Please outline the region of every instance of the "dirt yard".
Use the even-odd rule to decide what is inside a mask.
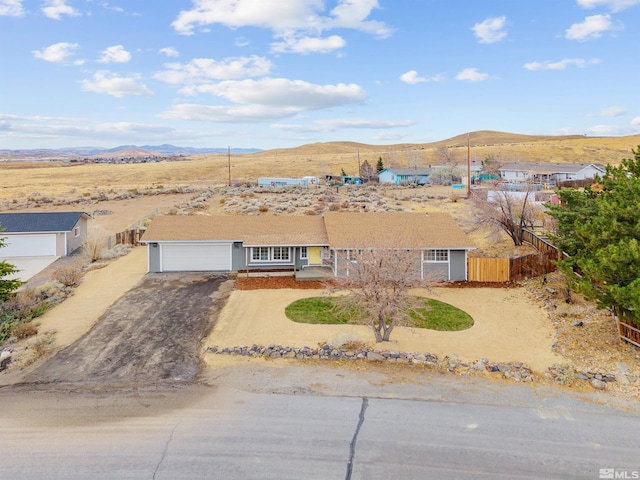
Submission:
[[[442,357],[446,355],[468,361],[485,359],[498,362],[525,362],[537,371],[545,371],[549,365],[563,361],[562,357],[552,352],[555,332],[546,312],[533,300],[528,292],[521,288],[500,289],[492,288],[462,289],[448,288],[436,288],[431,291],[415,290],[416,295],[431,297],[458,307],[471,315],[476,323],[469,329],[457,332],[443,332],[403,327],[394,328],[390,341],[375,346],[379,348],[413,352],[428,352]],[[301,298],[326,295],[325,290],[293,289],[272,290],[235,290],[232,294],[208,340],[209,344],[221,347],[231,347],[256,344],[261,345],[277,344],[293,347],[316,346],[320,343],[355,340],[370,344],[375,344],[372,331],[367,326],[351,325],[311,325],[294,323],[285,317],[284,308],[292,302]]]
[[[226,276],[205,274],[149,274],[122,297],[101,317],[95,327],[78,341],[62,351],[23,378],[26,383],[54,384],[149,385],[165,383],[175,384],[192,382],[199,370],[200,363],[199,354],[201,341],[209,332],[217,309],[223,304],[232,284]]]

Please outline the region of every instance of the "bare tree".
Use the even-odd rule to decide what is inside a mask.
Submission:
[[[418,308],[426,308],[416,297],[409,294],[409,289],[420,286],[427,287],[435,282],[424,281],[421,269],[421,251],[402,249],[383,249],[365,248],[367,249],[345,251],[338,253],[338,263],[345,266],[333,283],[331,289],[335,291],[346,291],[346,295],[339,297],[337,303],[342,311],[349,314],[352,322],[369,325],[372,329],[377,342],[388,341],[394,326],[411,324],[411,312]]]
[[[458,165],[458,160],[453,150],[447,147],[441,147],[436,150],[436,154],[438,165],[433,171],[431,178],[438,183],[449,184],[458,179],[460,179],[464,172],[464,169]]]
[[[533,205],[534,193],[531,189],[527,188],[525,192],[516,192],[501,190],[488,191],[485,198],[477,190],[471,193],[478,213],[472,222],[475,229],[483,226],[489,226],[504,231],[512,240],[515,246],[521,246],[523,242],[523,228],[532,228],[538,215],[538,209]]]
[[[361,165],[359,175],[362,180],[367,182],[377,178],[377,172],[375,168],[371,166],[371,165],[366,159]]]
[[[502,166],[502,162],[493,154],[488,154],[485,158],[481,163],[482,167],[482,172],[486,174],[499,176],[499,170]]]

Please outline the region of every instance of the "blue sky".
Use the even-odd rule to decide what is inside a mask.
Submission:
[[[630,135],[640,133],[640,0],[120,0],[0,0],[0,149],[167,144],[199,147],[282,148],[323,141],[354,141],[372,144],[421,143],[445,139],[468,131],[495,130],[526,134]]]

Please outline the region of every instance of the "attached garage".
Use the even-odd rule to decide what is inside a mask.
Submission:
[[[1,252],[2,256],[9,257],[53,256],[57,256],[56,247],[56,234],[32,234],[18,235],[14,234],[12,235],[2,235],[5,239],[5,246]]]
[[[151,247],[160,249],[160,253],[161,265],[159,270],[163,272],[184,271],[232,271],[231,256],[232,243],[206,243],[161,243],[156,247]]]

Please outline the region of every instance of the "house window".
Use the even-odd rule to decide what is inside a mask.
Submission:
[[[432,250],[428,250],[425,252],[423,252],[423,257],[424,261],[429,262],[449,262],[449,251],[444,249],[434,249]]]
[[[77,226],[74,230],[74,237],[77,238],[80,236],[79,229]]]
[[[251,260],[255,262],[277,262],[290,261],[291,257],[291,251],[289,247],[251,247]]]
[[[269,261],[269,248],[267,247],[253,247],[252,250],[252,257],[251,257],[253,261]]]
[[[302,247],[300,247],[300,258],[303,259],[308,259],[308,247],[304,246]]]
[[[273,247],[273,254],[272,259],[275,261],[288,261],[290,258],[290,249],[287,247]]]

